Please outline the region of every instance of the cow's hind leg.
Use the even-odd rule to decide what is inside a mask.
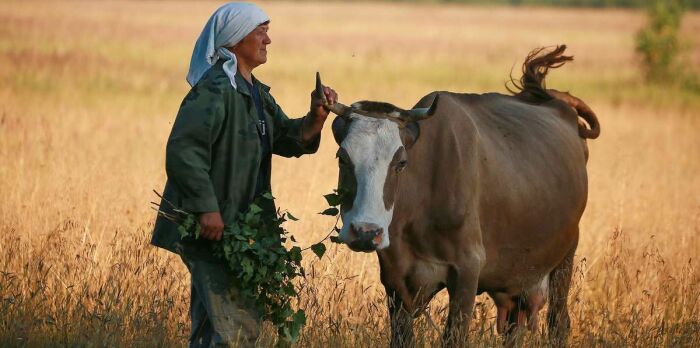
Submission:
[[[549,336],[550,342],[553,346],[565,346],[568,337],[570,326],[570,320],[568,312],[567,300],[572,278],[573,262],[576,246],[574,246],[567,255],[557,267],[551,271],[549,281],[549,307],[547,315]]]

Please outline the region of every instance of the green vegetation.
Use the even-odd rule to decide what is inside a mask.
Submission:
[[[680,29],[684,13],[686,9],[680,0],[652,0],[648,5],[648,23],[636,35],[636,50],[642,57],[644,64],[644,70],[647,81],[663,85],[676,84],[692,92],[700,91],[700,86],[694,72],[689,70],[681,58],[686,49],[683,45]]]
[[[306,315],[302,309],[293,310],[292,301],[298,298],[299,294],[293,282],[299,276],[304,277],[305,273],[302,264],[302,249],[297,246],[287,249],[284,244],[288,238],[295,240],[281,225],[288,220],[297,220],[290,213],[274,212],[274,199],[269,192],[255,199],[245,213],[239,213],[235,222],[226,225],[222,240],[214,244],[214,255],[225,261],[229,268],[236,276],[238,289],[242,295],[254,300],[258,311],[277,328],[279,336],[288,342],[296,342],[306,321]],[[194,215],[171,206],[177,215],[172,215],[159,210],[159,214],[179,224],[179,228],[182,238],[199,238],[201,229]],[[324,254],[313,249],[320,258]]]
[[[649,16],[647,25],[636,34],[636,50],[642,55],[647,79],[652,82],[671,82],[679,76],[678,56],[681,50],[679,39],[679,31],[684,11],[682,3],[678,0],[654,0],[649,4],[648,11]]]
[[[306,322],[306,315],[303,309],[293,309],[293,302],[299,301],[299,292],[294,282],[297,277],[305,277],[306,273],[302,265],[302,251],[309,249],[320,259],[325,253],[327,249],[323,243],[330,235],[319,242],[303,250],[298,245],[287,249],[284,244],[288,241],[295,243],[295,239],[282,225],[286,220],[299,221],[290,212],[275,211],[274,197],[268,192],[255,199],[244,213],[238,213],[235,221],[226,225],[221,241],[214,243],[214,255],[225,261],[228,267],[236,276],[238,289],[242,295],[254,300],[258,311],[277,328],[279,337],[287,342],[296,342]],[[178,229],[182,238],[200,238],[201,227],[194,215],[178,208],[168,201],[164,200],[176,214],[170,214],[158,209],[158,214],[180,225]],[[336,191],[332,194],[324,196],[331,207],[319,214],[337,216],[340,211],[336,208],[340,203],[340,193]],[[338,230],[335,226],[331,233]],[[164,198],[156,192],[160,199]]]

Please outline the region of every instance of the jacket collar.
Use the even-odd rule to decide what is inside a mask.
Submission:
[[[251,96],[250,92],[248,88],[248,83],[239,72],[235,76],[237,87],[237,91],[240,93],[250,97]],[[265,93],[269,93],[270,87],[264,84],[255,78],[255,76],[252,76],[253,82],[253,86],[262,89]]]

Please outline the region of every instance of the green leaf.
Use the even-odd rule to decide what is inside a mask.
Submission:
[[[286,341],[291,342],[293,343],[294,339],[290,331],[290,328],[286,326],[282,329],[282,335],[281,335]]]
[[[321,259],[323,255],[324,255],[326,251],[326,247],[324,243],[323,245],[323,241],[318,243],[311,246],[311,249],[318,258]]]
[[[201,225],[197,224],[195,228],[194,234],[195,238],[195,239],[199,239],[201,231]]]
[[[290,238],[292,242],[296,243],[297,241],[293,235],[290,235]]]
[[[189,232],[187,230],[184,226],[181,225],[177,227],[179,228],[177,229],[180,235],[181,239],[185,238],[185,237],[189,236]]]
[[[290,260],[297,262],[300,262],[302,259],[301,250],[302,249],[297,246],[290,248],[289,254]]]
[[[255,229],[247,225],[243,225],[240,235],[236,235],[236,239],[243,240],[247,241],[250,236],[254,236],[256,231]]]
[[[297,294],[297,293],[293,285],[294,284],[286,284],[286,286],[282,287],[280,290],[284,293],[289,296],[293,296]],[[289,309],[287,310],[292,310],[290,309]]]
[[[341,204],[342,200],[340,195],[336,193],[333,193],[324,195],[324,196],[329,206],[337,206]]]
[[[329,208],[320,213],[319,214],[323,215],[334,216],[338,215],[339,211],[337,208],[333,207],[331,208]]]
[[[343,244],[339,237],[340,236],[332,236],[329,238],[332,243],[341,244]]]
[[[233,236],[240,234],[240,226],[236,223],[237,224],[233,224],[227,225],[227,226],[224,231],[224,234],[227,235],[235,235]]]
[[[294,221],[299,221],[299,219],[293,216],[290,212],[286,212],[286,215],[289,220]]]
[[[272,192],[264,192],[266,193],[262,194],[262,197],[267,199],[270,200],[274,200],[274,198],[271,193]]]
[[[251,212],[247,213],[244,218],[243,221],[246,225],[252,228],[257,229],[260,223],[260,215],[259,213],[255,213]]]
[[[252,203],[249,208],[250,213],[255,214],[257,214],[263,211],[263,209],[254,203]]]
[[[306,323],[306,316],[304,311],[303,310],[299,310],[293,315],[292,320],[295,326],[300,328],[304,326]]]
[[[241,260],[241,266],[244,273],[249,274],[253,273],[253,263],[249,258],[245,257]]]

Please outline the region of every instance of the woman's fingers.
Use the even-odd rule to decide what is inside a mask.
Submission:
[[[337,101],[337,95],[336,91],[329,87],[325,86],[324,87],[324,93],[328,102],[329,105],[335,104]]]
[[[199,220],[201,229],[200,232],[200,237],[209,240],[219,240],[222,238],[224,226],[222,218],[219,212],[210,212],[208,213],[204,213],[200,216]]]

